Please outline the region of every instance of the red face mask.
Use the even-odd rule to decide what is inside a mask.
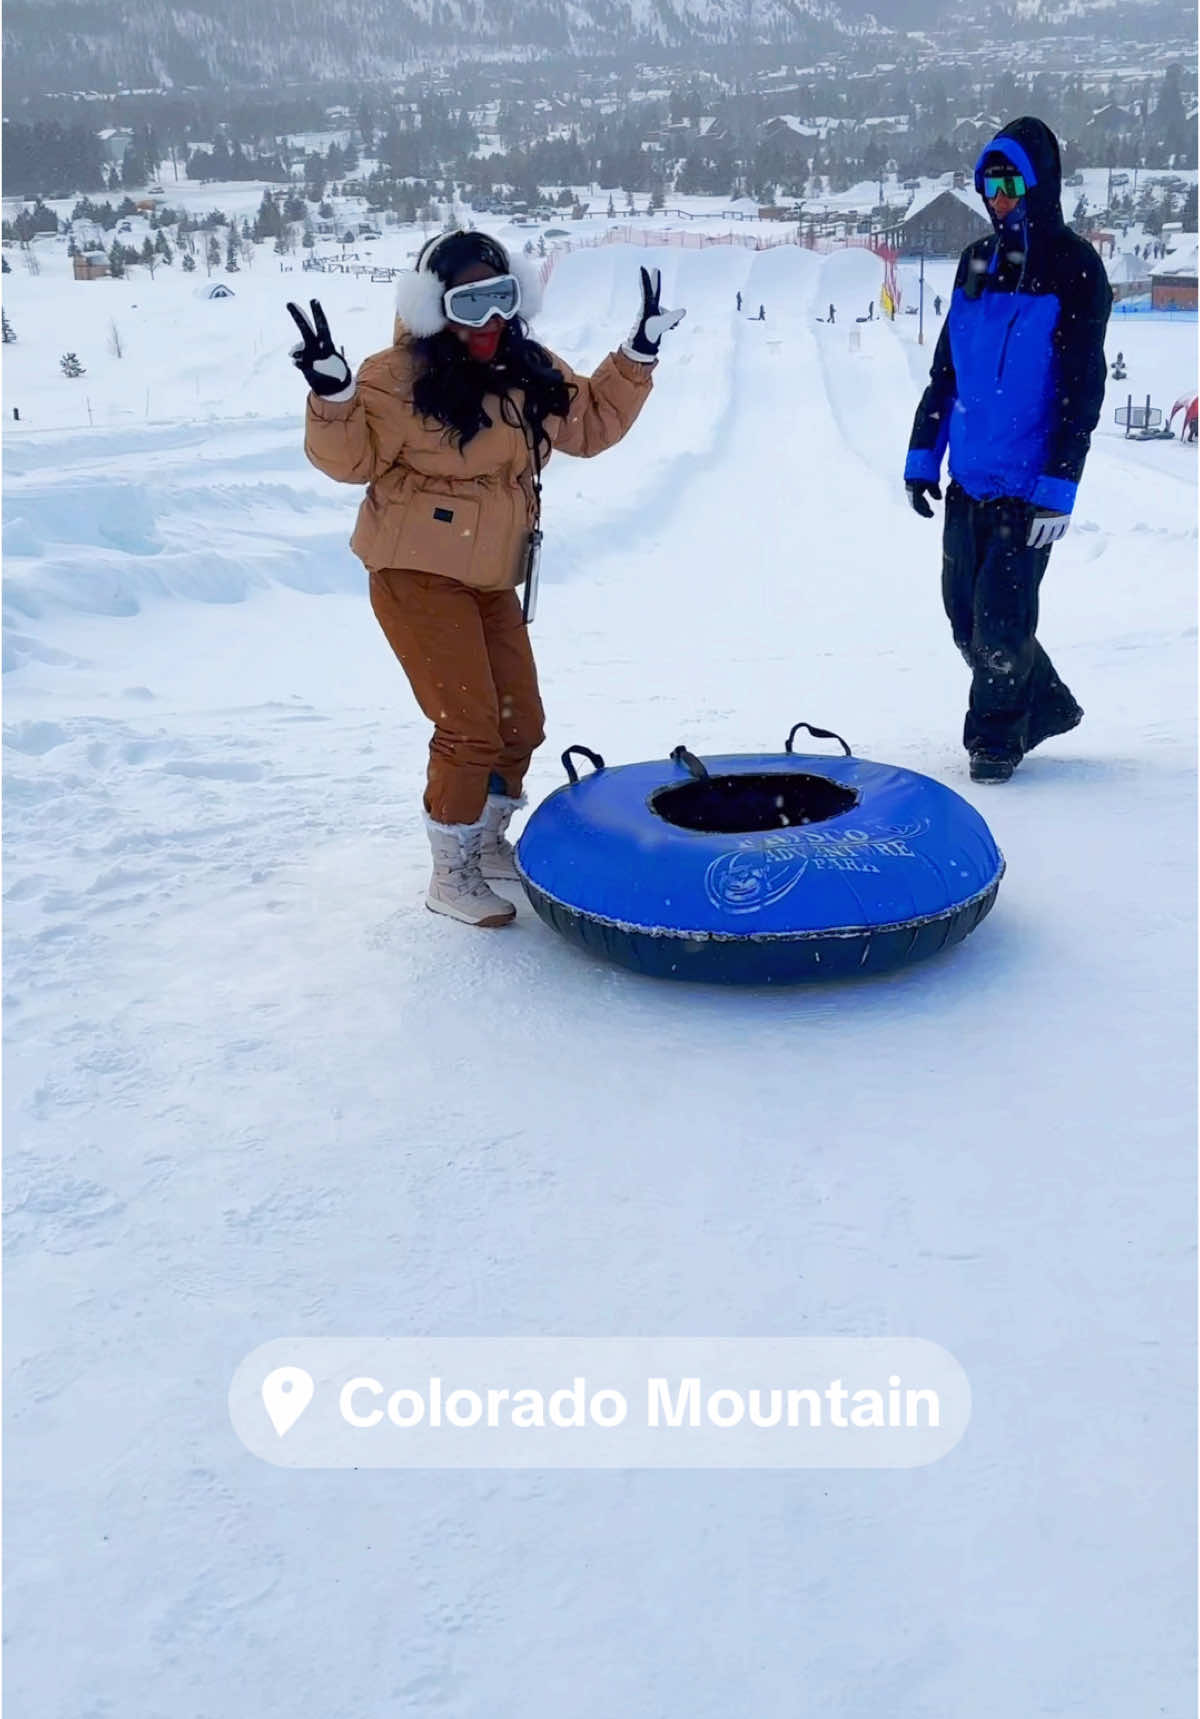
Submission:
[[[469,355],[474,361],[486,363],[492,361],[496,356],[504,333],[505,325],[499,318],[492,318],[482,329],[472,330],[467,335],[466,344]]]

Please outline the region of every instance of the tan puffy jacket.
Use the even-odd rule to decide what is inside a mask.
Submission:
[[[485,409],[492,421],[461,449],[446,438],[445,427],[418,415],[411,400],[413,361],[406,331],[398,322],[393,346],[366,359],[358,371],[355,397],[339,404],[309,393],[304,450],[312,463],[334,480],[368,485],[350,545],[370,570],[412,569],[445,576],[479,589],[507,589],[520,583],[533,511],[533,470],[530,449],[522,430],[503,421],[499,396],[485,396]],[[553,449],[588,458],[617,443],[633,424],[651,390],[651,365],[641,365],[614,351],[590,377],[578,376],[556,356],[552,360],[573,392],[569,416],[545,420]]]

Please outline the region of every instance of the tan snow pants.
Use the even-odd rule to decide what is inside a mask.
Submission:
[[[474,823],[481,815],[490,789],[519,797],[532,753],[544,738],[544,717],[530,643],[517,592],[477,590],[440,575],[408,570],[386,570],[369,575],[372,608],[410,683],[421,710],[435,725],[430,745],[425,809],[438,823]]]

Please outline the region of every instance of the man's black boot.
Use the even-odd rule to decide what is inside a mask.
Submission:
[[[1008,781],[1012,776],[1019,760],[1011,757],[979,751],[970,754],[970,779],[978,783],[999,783]]]
[[[1039,722],[1031,718],[1030,733],[1025,750],[1030,751],[1048,738],[1070,732],[1083,721],[1084,711],[1072,699],[1069,705],[1056,708]]]

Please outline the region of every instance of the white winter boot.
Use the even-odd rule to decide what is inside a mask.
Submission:
[[[491,928],[508,924],[516,915],[515,907],[489,889],[480,872],[480,850],[484,832],[484,819],[469,825],[442,825],[425,816],[434,863],[433,875],[426,896],[426,905],[431,910],[478,927]]]
[[[480,866],[482,878],[494,880],[519,881],[519,875],[516,868],[514,847],[507,839],[507,830],[514,811],[524,806],[526,802],[524,797],[514,798],[490,792],[482,815],[483,837],[480,852]]]

